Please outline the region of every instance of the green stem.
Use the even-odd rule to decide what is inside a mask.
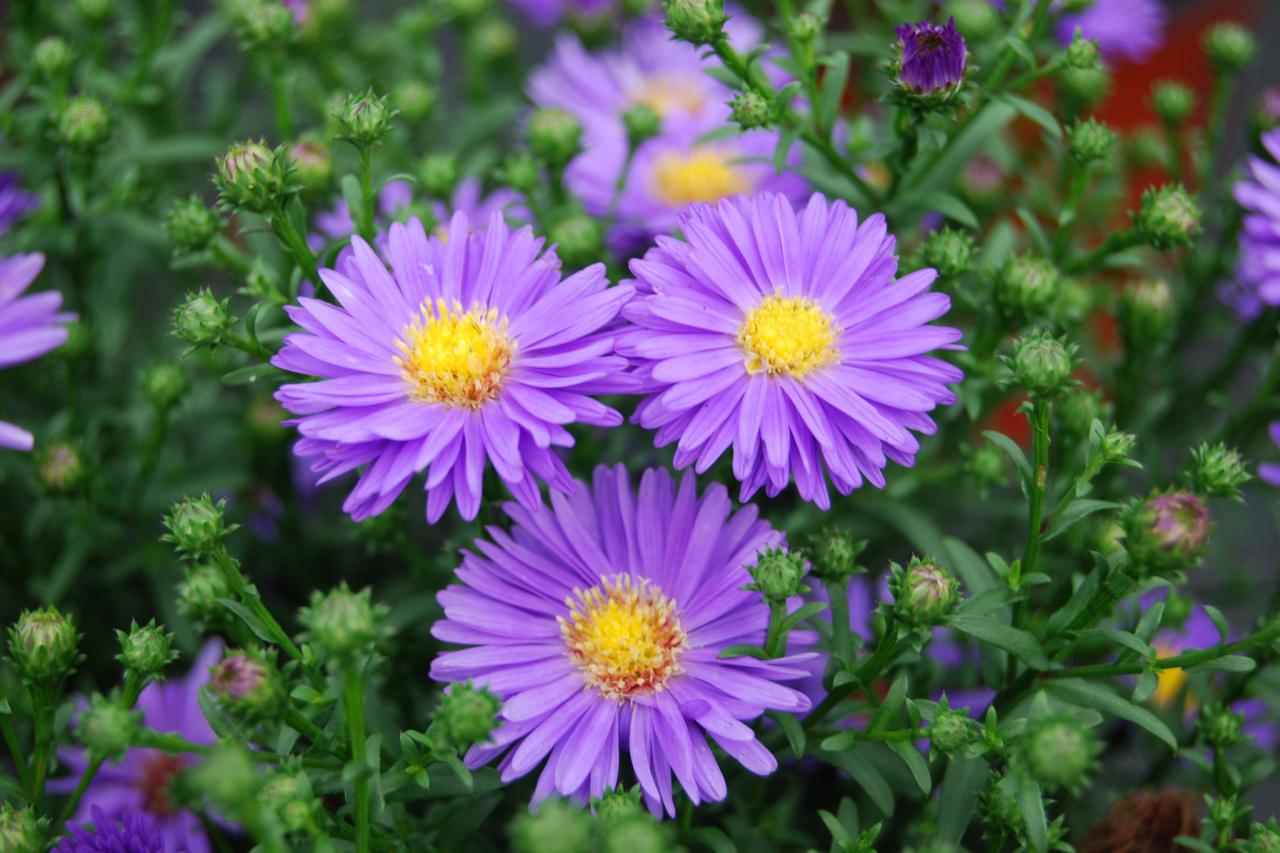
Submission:
[[[354,664],[346,663],[342,672],[344,705],[349,729],[351,746],[351,759],[359,768],[355,780],[355,823],[357,830],[357,853],[368,853],[370,846],[370,798],[368,774],[370,768],[365,766],[366,743],[366,733],[364,717],[364,697],[363,682]]]
[[[287,89],[282,56],[279,51],[275,51],[269,59],[269,77],[270,81],[277,128],[281,141],[286,142],[293,137],[293,125],[289,93]]]
[[[873,698],[873,682],[879,675],[902,651],[898,641],[898,627],[896,621],[890,620],[886,626],[885,632],[872,655],[864,659],[856,671],[857,678],[868,692],[868,696]],[[849,688],[847,684],[840,688],[833,688],[821,702],[813,710],[805,720],[805,729],[811,729],[823,720],[830,711],[846,698]]]
[[[1061,264],[1071,232],[1070,226],[1074,223],[1077,209],[1085,191],[1088,187],[1093,169],[1092,164],[1077,165],[1071,165],[1072,173],[1067,193],[1064,199],[1062,207],[1063,212],[1059,219],[1060,225],[1054,237],[1052,254],[1055,261]]]
[[[40,813],[45,814],[45,780],[48,772],[54,741],[51,725],[53,711],[52,690],[46,686],[34,686],[29,689],[33,716],[34,738],[33,765],[31,775],[30,798]]]
[[[306,235],[299,232],[290,216],[284,210],[270,216],[268,221],[279,240],[291,254],[306,278],[319,288],[321,282],[318,272],[317,260],[306,239]],[[372,242],[372,213],[371,208],[368,212],[369,221],[368,225],[369,235],[366,239]],[[291,298],[297,297],[296,291],[289,294]],[[367,207],[372,202],[366,202]],[[361,234],[365,233],[362,227]]]
[[[843,667],[851,664],[853,653],[853,636],[850,627],[850,616],[848,598],[848,578],[841,578],[827,583],[828,596],[830,601],[832,632],[832,649],[834,657]]]
[[[24,755],[12,724],[11,714],[1,714],[0,719],[0,733],[8,749],[19,776],[19,781],[24,790],[30,790],[30,776],[26,756]]]
[[[1102,664],[1071,667],[1040,673],[1040,679],[1087,678],[1100,678],[1139,674],[1149,668],[1155,671],[1189,668],[1270,643],[1280,636],[1280,626],[1272,625],[1245,639],[1232,644],[1205,649],[1192,650],[1176,655],[1145,662]]]
[[[106,756],[94,755],[62,810],[59,825],[64,824],[73,817],[83,796],[96,776],[106,759]],[[129,670],[126,675],[122,706],[130,710],[134,707],[145,684],[141,677]]]
[[[369,146],[360,146],[359,150],[360,164],[360,184],[363,202],[358,230],[361,236],[368,242],[372,243],[375,237],[374,214],[374,198],[372,184],[372,153]]]
[[[1016,580],[1035,571],[1041,542],[1044,498],[1047,486],[1050,437],[1049,432],[1050,403],[1044,400],[1035,400],[1030,417],[1033,441],[1033,477],[1028,515],[1028,528],[1023,558]]]
[[[773,658],[781,657],[784,653],[787,636],[781,627],[787,616],[786,601],[774,601],[769,601],[770,615],[765,644],[765,650],[768,657]]]
[[[1112,255],[1138,245],[1142,240],[1134,229],[1130,228],[1123,231],[1111,233],[1104,242],[1089,252],[1064,266],[1064,271],[1075,274],[1082,274],[1095,271],[1103,265]]]

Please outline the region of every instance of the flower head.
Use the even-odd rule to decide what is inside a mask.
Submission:
[[[353,239],[351,257],[320,273],[339,305],[306,298],[287,310],[304,331],[287,337],[274,365],[322,381],[284,385],[275,396],[291,412],[303,438],[295,448],[328,480],[361,467],[365,468],[343,507],[357,520],[379,514],[425,469],[428,521],[437,521],[453,499],[466,519],[477,515],[486,461],[526,507],[539,504],[539,479],[564,492],[573,486],[567,470],[551,448],[572,446],[567,423],[617,426],[622,417],[588,395],[628,387],[609,326],[633,291],[630,285],[609,288],[600,263],[562,279],[559,260],[527,227],[512,233],[499,214],[491,216],[485,233],[475,233],[466,214],[457,213],[444,237],[428,237],[418,219],[390,226],[387,245],[391,271],[363,240]]]
[[[1245,211],[1238,249],[1238,258],[1233,281],[1224,290],[1224,297],[1243,319],[1252,319],[1260,313],[1263,307],[1280,305],[1280,167],[1273,161],[1280,161],[1280,128],[1263,134],[1261,141],[1272,162],[1257,156],[1250,156],[1247,167],[1248,176],[1234,186],[1235,199]]]
[[[63,299],[57,291],[48,291],[26,296],[22,295],[42,268],[45,258],[41,252],[0,257],[0,369],[32,360],[56,348],[66,341],[68,334],[66,326],[76,315],[59,311]],[[12,424],[0,420],[0,447],[29,451],[34,445],[34,438],[30,433]]]
[[[927,354],[959,340],[956,329],[926,325],[949,310],[948,296],[925,292],[937,275],[929,268],[895,280],[894,239],[887,236],[882,215],[859,222],[854,210],[815,194],[799,213],[779,194],[764,194],[696,207],[679,221],[687,242],[668,237],[631,265],[639,294],[623,312],[634,326],[619,339],[619,352],[632,356],[648,397],[637,407],[636,422],[657,431],[656,444],[678,443],[674,464],[703,472],[732,445],[743,500],[762,487],[775,496],[794,478],[800,495],[824,508],[830,505],[825,476],[845,495],[866,481],[884,486],[883,467],[891,460],[910,467],[919,446],[911,431],[934,432],[929,410],[956,399],[946,386],[963,378],[960,370]]]
[[[896,28],[901,52],[899,78],[901,85],[915,93],[929,94],[957,88],[963,81],[967,65],[967,48],[963,38],[956,29],[954,19],[949,19],[945,27],[926,22],[902,25]]]
[[[89,827],[67,822],[67,834],[54,849],[52,853],[165,853],[164,839],[150,818],[143,812],[125,813],[118,822],[97,806],[91,808],[92,825]]]
[[[466,552],[458,576],[462,583],[438,595],[447,617],[432,628],[436,638],[470,647],[442,654],[432,663],[432,677],[444,681],[472,680],[502,698],[501,726],[466,755],[473,768],[502,754],[501,771],[506,781],[526,775],[546,759],[534,800],[557,793],[583,801],[618,785],[624,748],[651,812],[674,814],[672,772],[693,802],[723,799],[727,789],[706,737],[758,775],[772,772],[777,762],[744,723],[771,709],[798,713],[810,705],[801,693],[780,683],[802,678],[809,654],[764,661],[746,657],[719,659],[721,650],[736,643],[762,643],[770,613],[761,595],[744,589],[757,553],[782,539],[751,507],[733,513],[726,489],[714,484],[699,498],[692,474],[677,483],[663,470],[647,470],[636,493],[624,469],[601,467],[569,497],[553,493],[551,508],[505,507],[516,525],[509,534],[491,527],[492,542],[477,542],[477,552]]]
[[[1078,14],[1069,14],[1062,17],[1057,32],[1058,40],[1065,45],[1070,44],[1078,27],[1083,38],[1096,40],[1104,57],[1135,62],[1144,60],[1163,43],[1167,14],[1160,0],[1096,0],[1088,8]]]

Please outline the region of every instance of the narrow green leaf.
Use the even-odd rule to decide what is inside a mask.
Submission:
[[[832,128],[837,118],[842,95],[846,85],[850,67],[849,55],[842,50],[821,58],[820,63],[828,68],[823,77],[819,113],[823,128]]]
[[[798,759],[804,755],[806,738],[803,727],[794,715],[783,712],[769,712],[768,716],[774,720],[783,731],[794,754]]]
[[[980,227],[976,214],[960,199],[954,195],[946,194],[931,199],[929,203],[931,207],[946,218],[967,227],[976,230]]]
[[[275,640],[266,626],[248,607],[237,601],[227,598],[219,598],[218,602],[241,619],[252,632],[260,639],[274,646]]]
[[[269,363],[260,363],[229,371],[220,378],[225,385],[235,386],[252,384],[256,383],[259,379],[275,375],[283,375],[282,371]]]
[[[1053,114],[1039,104],[1020,96],[1007,93],[997,97],[1008,102],[1022,115],[1040,126],[1054,139],[1060,139],[1062,135],[1061,126]]]
[[[1092,572],[1090,572],[1078,586],[1067,603],[1050,617],[1047,627],[1047,636],[1053,636],[1062,633],[1082,612],[1102,583],[1104,577],[1109,571],[1108,565],[1100,559]]]
[[[1032,470],[1023,450],[1016,442],[1002,433],[991,430],[987,430],[982,433],[986,438],[1001,449],[1012,459],[1021,475],[1025,489],[1027,484],[1032,480]]]
[[[932,790],[932,781],[927,761],[913,742],[905,741],[894,741],[888,743],[889,748],[900,757],[911,773],[922,794],[928,796]]]
[[[1225,617],[1218,608],[1208,604],[1203,604],[1202,607],[1219,633],[1220,641],[1225,644],[1228,640],[1228,625]]]
[[[942,556],[948,566],[954,571],[971,595],[977,595],[987,590],[1001,585],[994,573],[978,554],[968,544],[954,537],[943,537],[944,552]]]
[[[848,845],[854,843],[852,839],[845,828],[836,817],[836,816],[825,810],[819,810],[819,815],[831,834],[834,841],[841,845]]]
[[[1209,844],[1197,838],[1183,835],[1175,837],[1174,842],[1178,847],[1203,853],[1217,853],[1217,849]]]
[[[1168,726],[1148,710],[1116,694],[1109,686],[1080,679],[1066,679],[1050,683],[1047,689],[1049,693],[1060,700],[1124,718],[1153,734],[1176,752],[1178,748],[1178,740]]]
[[[1241,655],[1225,655],[1187,668],[1187,672],[1215,671],[1220,672],[1245,673],[1253,671],[1257,666],[1257,661],[1250,657]]]
[[[1051,520],[1042,537],[1043,542],[1049,541],[1064,533],[1081,520],[1099,511],[1119,509],[1123,505],[1116,502],[1091,499],[1076,499],[1071,503],[1058,515]]]
[[[692,837],[709,848],[714,853],[737,853],[737,848],[727,834],[721,829],[714,827],[699,827],[691,833]]]
[[[1045,853],[1048,849],[1048,839],[1047,822],[1044,805],[1043,796],[1038,783],[1026,773],[1019,773],[1014,776],[1015,797],[1026,827],[1028,846],[1032,853]]]
[[[1154,671],[1146,670],[1140,676],[1131,697],[1131,701],[1135,703],[1143,703],[1147,701],[1157,688],[1160,680]]]
[[[1046,670],[1050,668],[1051,664],[1035,637],[1028,632],[987,619],[954,614],[948,622],[955,629],[1009,652],[1033,669]]]
[[[1150,653],[1150,646],[1139,637],[1131,633],[1113,629],[1100,628],[1098,629],[1091,629],[1079,632],[1080,638],[1096,638],[1123,646],[1143,657],[1147,657]]]
[[[718,659],[726,659],[740,657],[750,657],[758,659],[768,659],[768,653],[764,648],[747,644],[734,644],[723,649],[718,655]]]
[[[1133,633],[1148,644],[1152,639],[1162,623],[1166,605],[1162,600],[1155,603],[1142,614]]]
[[[983,758],[958,756],[949,763],[941,785],[938,815],[938,833],[940,841],[958,846],[973,818],[979,796],[985,788],[989,774],[989,766]]]
[[[848,773],[863,790],[883,815],[890,816],[894,811],[894,795],[892,789],[878,770],[855,750],[839,752],[820,752],[819,757],[828,763]]]

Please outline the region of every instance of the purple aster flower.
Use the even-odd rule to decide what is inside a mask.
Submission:
[[[39,197],[21,187],[18,173],[11,172],[0,172],[0,235],[5,234],[15,222],[34,210],[39,205]]]
[[[112,819],[143,813],[151,820],[164,845],[153,849],[173,853],[207,853],[212,849],[196,815],[179,807],[171,796],[171,785],[176,775],[190,766],[193,757],[140,748],[129,750],[120,761],[103,764],[81,801],[75,819],[82,824],[91,819],[100,832],[108,823],[101,815]],[[198,706],[199,688],[209,682],[209,670],[221,657],[221,643],[211,640],[203,646],[186,676],[179,680],[150,684],[141,693],[136,708],[143,712],[143,725],[158,732],[179,734],[188,741],[199,744],[213,744],[217,739]],[[65,748],[59,751],[59,758],[72,772],[70,776],[50,781],[48,790],[59,793],[71,793],[89,764],[85,749]],[[108,847],[89,847],[90,850],[115,850]],[[130,830],[129,819],[125,817],[125,829]]]
[[[694,477],[687,473],[678,483],[664,470],[645,471],[636,493],[624,468],[599,466],[590,488],[583,483],[568,497],[552,494],[552,508],[506,505],[515,527],[508,533],[490,527],[491,542],[477,542],[478,553],[466,552],[457,574],[462,583],[438,594],[446,618],[432,626],[437,639],[470,647],[441,654],[432,664],[431,677],[441,681],[476,680],[503,698],[502,723],[491,742],[473,747],[465,759],[473,768],[505,753],[499,768],[506,782],[525,775],[544,762],[533,801],[558,793],[582,801],[619,784],[622,749],[651,811],[674,815],[672,773],[694,803],[724,799],[727,786],[706,737],[751,771],[764,776],[776,769],[776,760],[745,723],[771,709],[797,713],[810,707],[804,694],[778,682],[800,680],[810,653],[767,660],[717,657],[730,644],[764,642],[770,610],[759,593],[747,591],[748,568],[762,548],[779,545],[783,538],[749,506],[733,513],[726,488],[715,483],[699,498]]]
[[[815,194],[798,215],[784,196],[765,194],[694,207],[679,223],[686,240],[664,237],[640,260],[631,261],[638,294],[623,312],[633,327],[619,336],[619,352],[635,359],[637,377],[649,395],[637,408],[635,421],[657,432],[658,447],[676,442],[675,465],[703,472],[732,445],[734,474],[742,483],[743,501],[763,486],[769,495],[779,494],[793,477],[802,498],[830,507],[825,474],[844,495],[868,480],[882,488],[887,460],[911,467],[919,444],[912,431],[931,434],[936,427],[927,412],[956,398],[947,385],[961,380],[961,370],[927,354],[955,344],[961,334],[954,328],[926,325],[946,313],[951,303],[945,294],[927,292],[937,273],[927,268],[896,280],[895,243],[879,213],[860,224],[853,209]]]
[[[0,258],[0,369],[32,360],[56,348],[66,341],[68,334],[66,325],[75,315],[59,311],[63,298],[56,290],[22,296],[42,268],[45,258],[40,252]],[[29,451],[35,445],[32,434],[10,423],[0,421],[0,447]]]
[[[281,0],[282,5],[286,7],[292,13],[295,23],[301,26],[307,23],[311,16],[311,12],[309,0]]]
[[[1144,60],[1163,44],[1167,13],[1160,0],[1096,0],[1093,4],[1080,13],[1063,16],[1056,31],[1061,44],[1070,44],[1078,27],[1083,37],[1097,41],[1103,57],[1139,62]]]
[[[339,201],[330,209],[315,215],[315,226],[322,236],[332,239],[345,239],[355,234],[355,225],[346,201]],[[391,181],[380,190],[377,197],[378,212],[384,220],[390,220],[402,214],[408,207],[412,199],[412,186],[404,181]]]
[[[529,222],[532,217],[525,204],[523,196],[514,190],[503,186],[485,195],[482,182],[476,177],[465,177],[458,182],[448,204],[437,201],[432,204],[432,213],[439,224],[436,230],[437,236],[443,236],[447,231],[447,226],[452,214],[460,212],[465,214],[471,222],[479,224],[488,222],[495,212],[502,214],[507,221],[521,223]]]
[[[1264,307],[1280,305],[1280,167],[1257,156],[1250,156],[1247,166],[1248,177],[1234,185],[1235,198],[1245,212],[1239,243],[1238,257],[1234,280],[1224,290],[1224,297],[1243,319],[1252,319],[1259,315]],[[1263,134],[1261,141],[1273,160],[1280,161],[1280,128]]]
[[[1259,465],[1259,477],[1264,481],[1273,486],[1280,486],[1280,464],[1272,463],[1263,463]],[[1273,443],[1280,447],[1280,421],[1272,421],[1269,426],[1269,434]]]
[[[427,520],[437,521],[454,498],[462,515],[470,520],[478,511],[487,461],[520,502],[532,507],[540,503],[539,479],[562,491],[572,490],[572,478],[552,449],[574,444],[564,425],[575,422],[610,428],[621,423],[621,415],[587,395],[629,389],[625,360],[614,354],[613,321],[634,290],[630,285],[609,286],[601,263],[562,279],[559,260],[527,226],[513,232],[496,212],[483,232],[472,231],[467,215],[456,213],[444,238],[427,236],[419,219],[391,225],[386,243],[391,272],[364,240],[353,238],[351,256],[319,274],[339,305],[304,297],[286,310],[305,333],[289,335],[272,364],[323,381],[283,386],[275,396],[293,414],[302,437],[294,452],[317,459],[312,467],[328,480],[363,466],[364,470],[343,506],[358,521],[387,508],[416,474],[426,470]]]
[[[967,65],[967,48],[964,40],[955,27],[954,19],[950,19],[945,27],[926,22],[902,25],[896,28],[902,53],[899,77],[902,84],[918,93],[932,93],[959,86],[963,81]]]
[[[52,853],[165,853],[164,840],[151,819],[144,812],[123,814],[119,823],[96,805],[91,810],[92,828],[87,828],[72,822],[67,823],[68,835],[62,839],[54,849]]]

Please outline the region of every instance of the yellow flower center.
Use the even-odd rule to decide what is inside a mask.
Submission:
[[[1152,695],[1152,701],[1159,707],[1163,709],[1172,708],[1177,699],[1182,695],[1186,687],[1189,677],[1184,669],[1175,667],[1157,670],[1157,686]],[[1176,649],[1157,643],[1155,647],[1159,657],[1167,657],[1178,653]],[[1193,695],[1188,692],[1184,701],[1184,710],[1191,710],[1196,705]]]
[[[823,310],[815,301],[802,297],[785,297],[775,293],[765,299],[749,313],[737,335],[737,341],[746,354],[746,368],[751,375],[763,372],[773,375],[785,374],[801,379],[816,369],[838,362],[837,342],[839,331],[834,318]]]
[[[696,202],[712,202],[727,197],[752,191],[754,183],[739,165],[732,162],[728,152],[713,147],[701,146],[685,152],[670,151],[657,156],[652,168],[652,192],[657,199],[674,207],[684,207]]]
[[[402,354],[394,359],[409,386],[412,400],[476,409],[497,397],[515,350],[515,344],[507,334],[507,321],[495,310],[474,304],[467,311],[456,301],[450,306],[441,298],[434,306],[429,299],[424,301],[419,317],[405,327],[395,344]]]
[[[630,91],[631,102],[635,105],[644,105],[650,108],[661,118],[665,118],[675,113],[679,112],[695,117],[701,115],[707,106],[707,99],[701,87],[682,76],[658,73],[647,76]]]
[[[676,615],[674,602],[643,579],[635,581],[628,575],[619,575],[585,591],[574,588],[574,597],[565,599],[571,615],[557,618],[571,658],[580,669],[586,682],[605,696],[620,701],[662,690],[670,678],[683,670],[678,660],[687,640]]]

